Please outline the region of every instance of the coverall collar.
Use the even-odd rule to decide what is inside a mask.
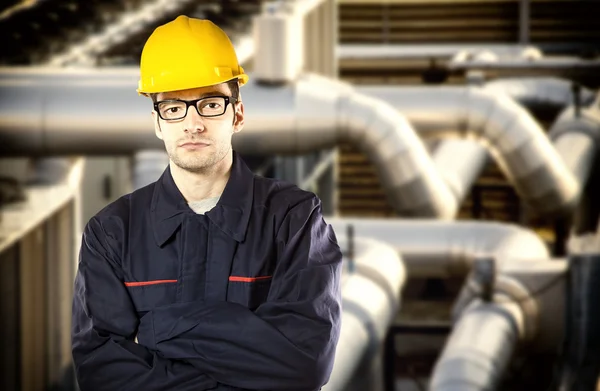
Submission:
[[[233,163],[230,177],[216,206],[205,215],[225,233],[238,242],[244,241],[252,207],[254,182],[254,175],[237,153],[233,150]],[[194,213],[177,187],[172,177],[169,165],[165,170],[157,182],[154,189],[150,211],[156,243],[161,246],[172,236],[181,223],[186,213]]]

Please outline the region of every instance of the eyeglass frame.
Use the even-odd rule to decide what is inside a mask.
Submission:
[[[169,99],[154,102],[153,106],[159,117],[161,119],[165,121],[178,121],[183,119],[187,116],[189,107],[194,106],[199,116],[207,118],[212,118],[219,117],[225,114],[227,110],[228,105],[237,103],[237,99],[233,96],[219,95],[213,95],[211,96],[205,96],[195,100]],[[197,105],[200,101],[211,98],[223,98],[225,102],[223,113],[219,114],[211,115],[204,115],[200,113]],[[173,119],[165,119],[161,114],[158,105],[165,102],[182,102],[186,104],[185,114],[182,117]]]

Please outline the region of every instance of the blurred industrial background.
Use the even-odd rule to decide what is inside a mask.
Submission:
[[[345,254],[343,328],[328,391],[497,390],[597,390],[600,370],[600,173],[598,165],[600,129],[600,2],[593,0],[105,0],[8,0],[1,3],[0,20],[3,42],[0,59],[0,347],[0,390],[76,390],[70,352],[70,320],[73,283],[82,229],[90,217],[111,201],[157,179],[169,161],[153,131],[150,101],[136,94],[139,60],[143,44],[154,28],[182,14],[213,20],[229,34],[251,82],[240,90],[246,107],[246,129],[234,137],[234,146],[257,174],[290,181],[319,194]]]

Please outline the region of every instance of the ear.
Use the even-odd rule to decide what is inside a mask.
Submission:
[[[241,102],[236,103],[235,120],[234,119],[233,133],[237,133],[241,131],[243,129],[245,118],[244,107],[243,102],[239,101]]]
[[[163,140],[163,136],[162,131],[160,127],[158,114],[153,110],[151,114],[152,114],[154,124],[155,134],[158,139]]]

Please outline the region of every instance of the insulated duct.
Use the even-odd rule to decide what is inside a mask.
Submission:
[[[484,255],[493,256],[500,264],[507,260],[522,260],[545,259],[549,257],[549,250],[540,237],[531,230],[514,225],[491,222],[473,222],[461,221],[451,222],[420,220],[403,220],[352,218],[329,218],[328,221],[337,233],[346,232],[347,226],[352,226],[356,236],[375,238],[389,244],[401,254],[410,277],[438,277],[443,278],[466,275],[471,269],[471,265],[475,259]]]
[[[563,56],[554,56],[550,57],[542,57],[535,59],[525,57],[503,58],[491,60],[485,58],[471,60],[464,58],[458,58],[448,63],[447,67],[451,70],[466,70],[470,69],[499,70],[507,69],[514,70],[528,70],[579,71],[583,70],[593,72],[600,69],[600,60],[596,59],[582,59],[577,57]]]
[[[456,214],[458,203],[440,176],[423,143],[403,116],[385,101],[360,94],[347,84],[311,75],[302,75],[294,85],[272,86],[261,86],[251,81],[241,91],[246,109],[246,124],[243,131],[233,137],[234,148],[243,154],[267,155],[272,154],[300,154],[320,149],[330,148],[341,142],[352,143],[364,151],[374,164],[392,206],[403,215],[452,219]],[[0,132],[6,141],[0,146],[0,153],[8,155],[113,154],[127,154],[144,149],[159,149],[163,147],[154,134],[149,100],[136,96],[137,71],[126,69],[76,71],[62,70],[5,70],[0,71],[0,94],[11,97],[0,102]]]
[[[493,93],[477,87],[433,87],[403,88],[379,86],[375,87],[357,87],[358,91],[390,103],[405,115],[423,137],[443,137],[454,136],[476,138],[485,143],[499,166],[525,202],[535,211],[543,215],[561,215],[571,213],[578,201],[583,184],[579,183],[567,167],[539,125],[527,111],[507,95]]]
[[[597,150],[600,143],[600,100],[586,104],[576,104],[564,110],[549,131],[550,137],[554,140],[554,144],[558,152],[563,158],[567,166],[581,184],[585,184],[584,193],[576,211],[574,219],[574,228],[576,235],[595,231],[600,212],[600,206],[597,201],[600,194],[600,188],[595,181],[588,181],[588,177],[597,175],[598,166],[597,157]]]
[[[530,53],[535,53],[536,57],[540,57],[541,53],[539,49],[532,46],[514,45],[508,45],[489,43],[487,44],[421,44],[417,45],[403,44],[340,44],[337,48],[337,57],[341,60],[402,60],[414,58],[449,58],[458,55],[462,58],[468,57],[467,55],[475,56],[483,52],[492,53],[499,56],[523,57],[528,58],[532,57]]]
[[[454,308],[456,321],[442,353],[437,361],[433,372],[430,390],[454,390],[485,391],[497,389],[501,379],[519,343],[524,342],[530,352],[547,353],[555,353],[557,341],[563,333],[560,320],[564,311],[564,288],[566,261],[557,259],[544,259],[521,261],[507,260],[495,274],[493,258],[482,257],[476,264],[464,288],[471,288],[463,291]]]
[[[506,94],[527,108],[532,109],[539,107],[561,110],[570,105],[574,104],[576,100],[575,96],[576,90],[574,83],[569,80],[551,77],[541,77],[539,78],[504,78],[487,82],[484,87],[485,90],[493,94]],[[592,90],[585,88],[581,88],[579,100],[585,105],[589,104],[595,98],[595,94]]]
[[[558,78],[544,77],[540,78],[510,78],[494,80],[485,84],[483,88],[494,95],[505,94],[518,102],[529,110],[550,110],[557,113],[575,102],[579,101],[584,105],[588,105],[595,97],[595,93],[589,89],[581,88],[579,93],[571,81]],[[489,156],[486,147],[479,142],[470,140],[442,140],[432,154],[433,159],[440,174],[455,195],[460,204],[487,164]],[[579,140],[585,136],[577,135],[571,135],[554,144],[569,169],[578,179],[578,183],[583,184],[588,179],[583,171],[586,164],[578,164],[588,162],[587,155],[593,152],[593,146],[586,140]],[[577,93],[581,95],[577,98],[573,96]],[[566,153],[573,150],[575,153]]]
[[[502,304],[482,302],[476,302],[464,312],[459,320],[455,325],[442,353],[437,361],[431,378],[429,391],[481,391],[496,390],[504,372],[517,345],[522,326],[522,319],[523,315],[518,305],[513,303],[506,303]]]
[[[439,174],[447,185],[456,198],[458,204],[460,205],[471,189],[473,184],[479,177],[487,164],[489,157],[487,149],[479,143],[470,140],[452,139],[441,141],[432,153],[433,160]]]
[[[383,369],[374,371],[370,368],[363,368],[364,364],[370,362],[378,355],[384,354],[381,348],[388,329],[399,308],[400,297],[406,274],[403,263],[398,253],[387,244],[371,239],[357,237],[352,239],[354,251],[347,251],[350,241],[345,236],[338,233],[338,243],[345,254],[342,278],[342,328],[336,352],[336,360],[328,383],[323,387],[323,391],[347,391],[359,381],[366,387],[353,389],[360,390],[373,389],[364,382],[378,382],[377,378],[383,375]]]

